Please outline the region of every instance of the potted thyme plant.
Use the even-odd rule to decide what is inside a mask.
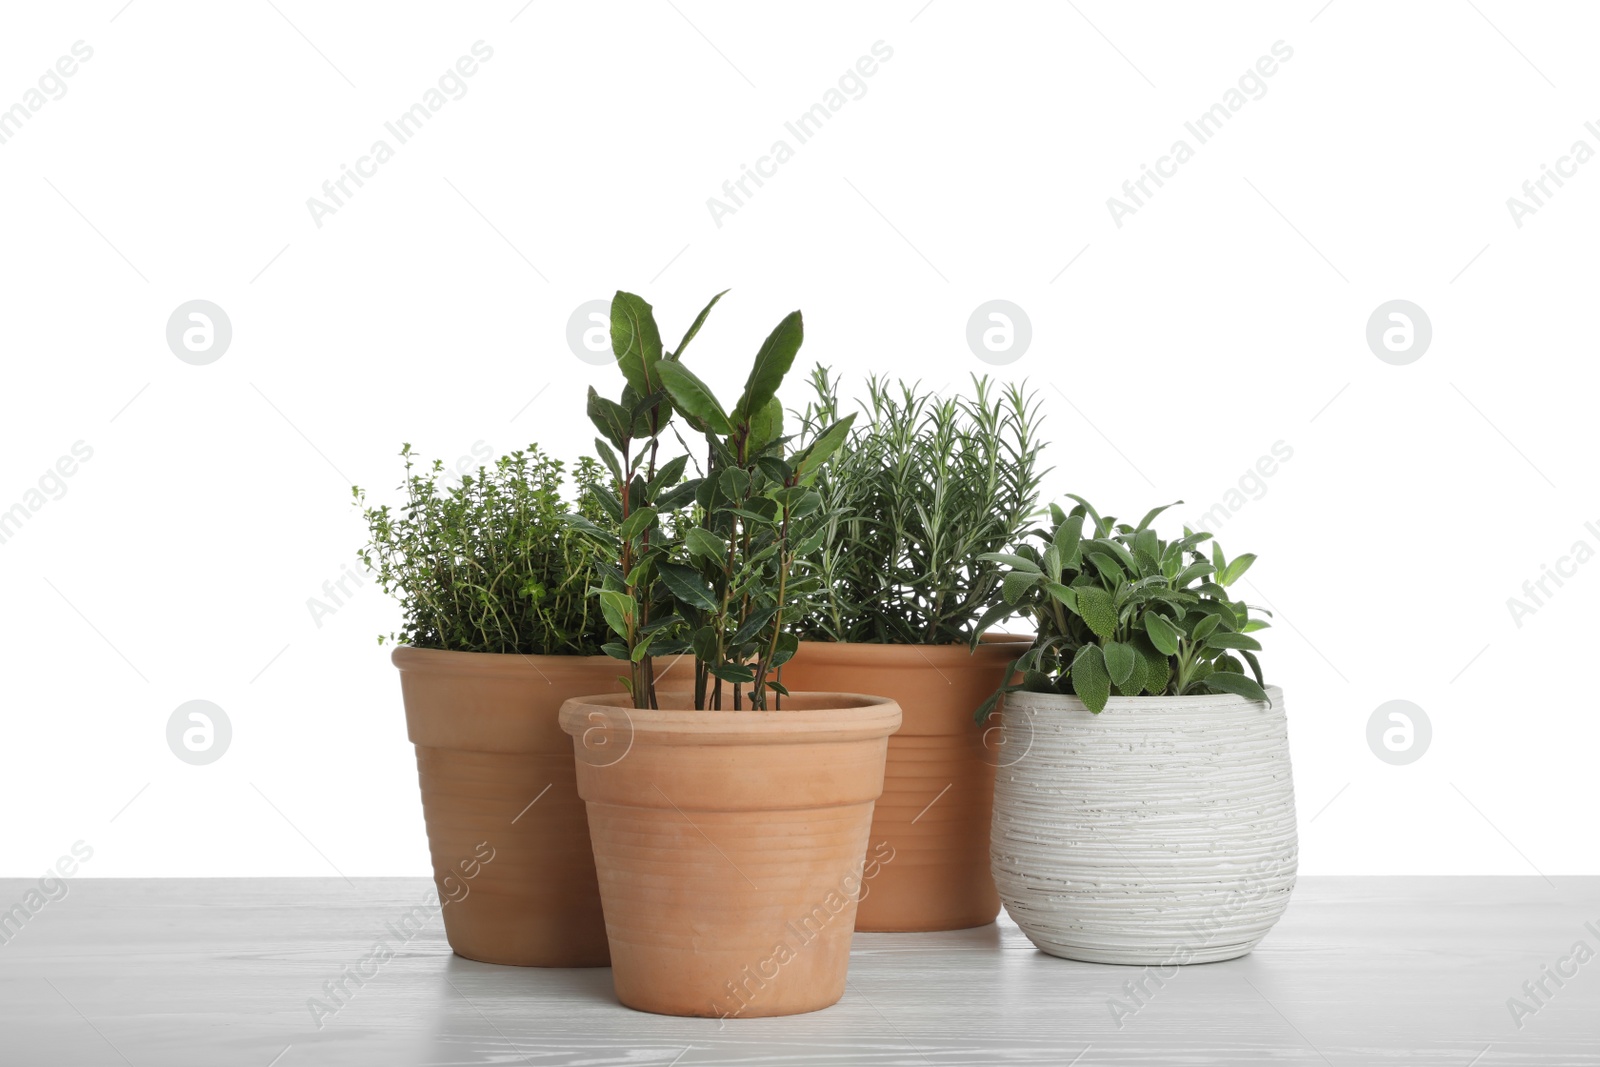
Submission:
[[[1088,962],[1166,966],[1234,958],[1250,951],[1282,914],[1294,885],[1297,862],[1296,820],[1282,690],[1265,684],[1253,634],[1269,625],[1230,590],[1256,559],[1248,553],[1229,560],[1205,532],[1163,541],[1151,525],[1165,508],[1152,509],[1136,526],[1101,516],[1082,497],[1069,512],[1052,507],[1053,526],[1013,553],[991,557],[1011,568],[1002,585],[1005,601],[1033,615],[1039,637],[1015,664],[1022,682],[1004,689],[1008,757],[997,776],[992,845],[994,876],[1009,914],[1045,953]]]
[[[857,910],[858,931],[928,931],[966,928],[993,922],[1001,907],[990,870],[989,843],[996,753],[984,747],[987,732],[972,721],[975,710],[1007,677],[1009,666],[1030,639],[987,633],[989,626],[1016,610],[998,596],[1004,571],[987,554],[1011,548],[1034,520],[1041,471],[1038,403],[1020,387],[998,388],[986,378],[974,377],[972,394],[943,397],[920,385],[867,380],[866,422],[854,428],[847,446],[817,481],[823,513],[822,538],[802,561],[811,584],[794,659],[783,668],[783,681],[794,688],[873,692],[894,698],[902,707],[903,726],[889,741],[884,794],[875,807],[871,841],[894,861],[880,865]],[[836,422],[839,400],[827,368],[817,367],[811,377],[817,399],[802,415],[809,434]]]
[[[619,291],[611,307],[612,343],[625,384],[618,402],[590,393],[588,411],[600,434],[595,447],[611,481],[595,494],[615,534],[579,518],[573,522],[609,551],[596,595],[612,634],[604,648],[627,670],[628,694],[574,697],[561,710],[561,726],[574,737],[579,791],[587,805],[619,1001],[632,1008],[665,1014],[731,1017],[795,1014],[827,1007],[842,996],[873,805],[883,786],[886,740],[901,722],[898,705],[886,698],[825,692],[789,692],[776,675],[799,644],[790,627],[793,602],[810,591],[791,577],[822,504],[814,478],[849,435],[849,417],[822,429],[803,447],[791,450],[777,391],[804,339],[800,312],[785,317],[759,348],[737,403],[727,408],[682,359],[721,294],[698,315],[675,350],[665,351],[649,304]],[[693,679],[651,669],[656,656],[693,654]],[[696,439],[697,451],[666,458],[664,446]]]
[[[562,464],[531,445],[449,485],[441,461],[423,464],[406,444],[402,503],[370,505],[359,486],[352,491],[369,529],[360,559],[403,610],[391,658],[400,675],[409,735],[414,744],[433,868],[441,899],[460,897],[442,910],[447,939],[456,954],[484,962],[533,966],[605,966],[609,956],[585,814],[577,791],[570,744],[555,718],[569,696],[617,688],[613,661],[602,652],[607,627],[586,591],[597,580],[600,551],[591,539],[575,535],[563,516],[575,507],[596,522],[607,521],[591,490],[600,473],[592,461],[578,467],[576,496],[566,493]],[[470,873],[473,891],[463,897],[449,890]]]

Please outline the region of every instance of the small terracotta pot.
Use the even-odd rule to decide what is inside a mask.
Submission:
[[[717,1017],[774,1016],[816,1011],[842,997],[874,802],[882,790],[887,737],[900,725],[900,708],[885,698],[836,693],[794,693],[779,711],[693,711],[685,694],[661,693],[664,710],[635,710],[626,696],[595,696],[569,700],[559,715],[577,757],[578,790],[587,805],[611,954],[616,995],[625,1006],[660,1014]]]
[[[584,809],[577,793],[571,744],[557,722],[560,705],[573,695],[621,689],[618,678],[627,668],[612,657],[546,656],[468,653],[401,646],[390,657],[400,672],[409,737],[414,742],[429,844],[447,938],[456,955],[488,963],[555,967],[606,966],[609,955]]]
[[[796,654],[782,669],[782,683],[794,690],[839,690],[877,693],[899,702],[905,719],[901,728],[889,741],[884,791],[875,808],[869,844],[881,854],[865,886],[857,913],[858,932],[920,932],[968,928],[992,922],[1001,910],[989,856],[995,766],[1003,757],[993,743],[1000,734],[998,716],[979,726],[973,712],[1005,681],[1007,668],[1032,642],[1029,636],[987,635],[974,654],[964,645],[926,646],[802,641]]]

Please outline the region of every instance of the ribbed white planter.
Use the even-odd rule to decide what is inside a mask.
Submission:
[[[1098,716],[1072,696],[1016,692],[1005,699],[1006,758],[998,770],[991,842],[992,871],[1007,912],[1036,946],[1052,955],[1096,963],[1162,965],[1219,961],[1247,954],[1276,922],[1287,905],[1297,870],[1297,831],[1282,690],[1268,686],[1272,706],[1226,695],[1113,698]]]

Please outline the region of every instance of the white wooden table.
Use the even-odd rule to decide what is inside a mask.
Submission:
[[[1599,951],[1600,878],[1305,878],[1281,924],[1254,954],[1241,960],[1186,969],[1136,1006],[1122,988],[1139,970],[1078,964],[1041,955],[1008,921],[976,930],[934,935],[856,935],[848,994],[838,1006],[806,1017],[721,1022],[635,1014],[614,1002],[608,970],[552,971],[485,966],[450,955],[436,914],[407,942],[388,927],[427,895],[428,883],[414,879],[70,880],[68,896],[49,902],[0,944],[0,1064],[291,1067],[314,1064],[568,1064],[605,1065],[790,1064],[794,1065],[1425,1064],[1446,1067],[1600,1065],[1600,957],[1590,960],[1535,1006],[1521,987],[1560,965],[1580,940]],[[319,1027],[308,1005],[345,967],[359,965],[372,976]],[[0,909],[22,899],[31,882],[2,880]],[[1515,1023],[1506,1001],[1515,995],[1539,1010]],[[396,953],[380,966],[362,962],[380,940]],[[1111,998],[1138,1010],[1114,1021]]]

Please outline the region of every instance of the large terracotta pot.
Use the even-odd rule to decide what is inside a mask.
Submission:
[[[410,740],[414,743],[431,856],[448,942],[457,955],[489,963],[553,967],[606,966],[609,958],[585,813],[577,792],[571,745],[556,719],[562,702],[575,695],[619,689],[625,666],[607,656],[590,657],[468,653],[401,646],[393,651],[392,662],[399,668]]]
[[[1296,880],[1297,832],[1283,693],[1269,685],[1270,706],[1235,695],[1112,697],[1098,716],[1073,696],[1019,692],[1006,697],[1007,758],[997,778],[992,851],[996,881],[1009,914],[1037,947],[1052,955],[1095,963],[1171,966],[1229,959],[1248,953],[1283,914]]]
[[[993,742],[1000,735],[998,717],[979,727],[973,712],[1006,680],[1007,667],[1030,645],[1032,638],[990,635],[973,654],[966,645],[925,646],[804,641],[782,672],[783,683],[792,690],[831,690],[875,693],[898,702],[904,717],[901,729],[889,740],[884,791],[875,808],[870,843],[879,853],[857,911],[856,929],[863,932],[934,931],[968,928],[993,922],[1001,909],[990,866],[989,846],[995,766],[1004,757]]]
[[[635,710],[626,696],[593,696],[567,701],[559,717],[576,753],[578,788],[587,805],[618,999],[626,1006],[661,1014],[718,1017],[774,1016],[820,1010],[842,997],[874,802],[882,790],[886,740],[901,722],[899,706],[884,698],[835,693],[798,693],[784,699],[782,711],[693,711],[683,694],[661,693],[662,711]]]

